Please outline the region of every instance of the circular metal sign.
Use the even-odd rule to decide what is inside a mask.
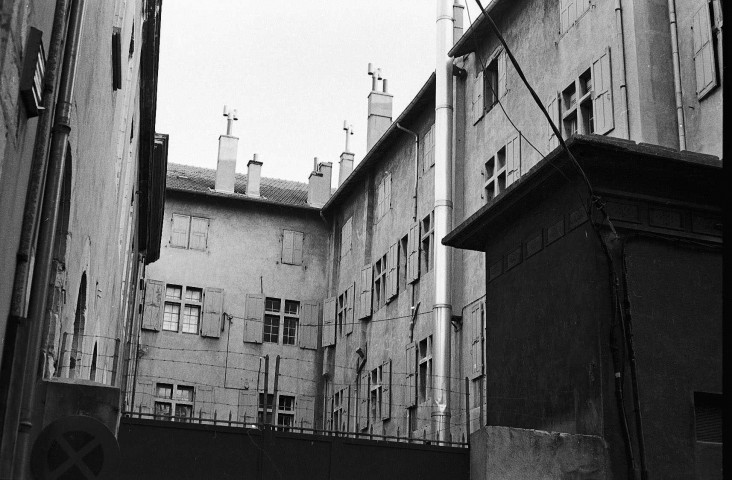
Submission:
[[[35,478],[40,480],[73,479],[87,480],[108,478],[116,469],[120,455],[119,446],[113,433],[102,423],[96,419],[88,416],[78,415],[63,417],[51,423],[42,431],[33,447],[31,458],[31,467]]]

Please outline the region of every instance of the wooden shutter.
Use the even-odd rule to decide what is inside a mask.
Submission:
[[[614,128],[614,120],[612,98],[610,52],[607,48],[603,55],[593,62],[592,69],[593,97],[593,112],[594,124],[593,133],[598,134],[604,134]]]
[[[410,230],[408,239],[409,249],[409,253],[407,261],[408,265],[408,279],[409,283],[413,283],[419,279],[419,245],[420,241],[419,232],[419,224],[415,224]]]
[[[377,213],[376,218],[377,222],[383,215],[384,211],[384,179],[378,184],[377,191]]]
[[[365,369],[361,376],[359,388],[358,429],[362,429],[367,427],[369,422],[369,398],[370,376],[369,371]]]
[[[147,280],[144,301],[143,318],[141,328],[156,331],[160,331],[162,321],[165,286],[163,282],[155,280]]]
[[[302,265],[303,261],[303,250],[304,236],[302,232],[293,232],[293,265]]]
[[[335,344],[336,322],[335,324],[336,308],[336,297],[332,297],[325,299],[323,310],[323,333],[322,346],[325,347],[331,346]]]
[[[366,265],[361,270],[360,295],[360,306],[358,318],[360,319],[369,317],[372,312],[372,292],[373,274],[371,265]]]
[[[213,418],[214,402],[213,394],[214,390],[212,386],[201,385],[196,387],[193,417],[197,418],[200,414],[201,418],[209,419]]]
[[[507,55],[504,49],[499,55],[497,61],[498,78],[497,95],[499,100],[507,91]]]
[[[560,129],[559,94],[556,92],[549,96],[546,105],[547,111],[550,116],[552,121],[557,128]],[[560,144],[551,126],[547,125],[548,132],[547,133],[547,140],[548,152],[552,151]]]
[[[201,250],[205,251],[207,247],[207,236],[209,225],[209,219],[198,217],[191,217],[190,230],[190,237],[189,248],[192,249]]]
[[[148,380],[139,380],[137,383],[137,390],[138,400],[137,398],[138,411],[141,411],[143,413],[153,413],[153,382]]]
[[[472,120],[473,124],[477,123],[483,115],[484,107],[484,84],[483,72],[482,70],[478,72],[473,84],[472,99]]]
[[[416,364],[417,360],[416,343],[412,342],[406,346],[406,356],[405,360],[406,374],[406,378],[404,396],[404,403],[407,408],[415,406],[417,402]]]
[[[345,320],[346,324],[346,333],[347,335],[352,333],[354,328],[354,310],[355,288],[355,283],[350,285],[346,291],[347,300],[346,311],[346,316]]]
[[[506,161],[506,185],[507,187],[517,180],[520,175],[520,137],[518,136],[508,142],[505,149]]]
[[[313,418],[314,420],[314,399],[308,395],[297,395],[296,402],[296,424],[298,427],[309,428],[314,428]]]
[[[282,256],[282,263],[289,264],[293,264],[293,255],[294,251],[293,246],[294,232],[289,230],[283,230]]]
[[[387,420],[391,418],[392,408],[392,383],[391,360],[389,360],[383,364],[382,375],[382,420]]]
[[[223,299],[224,293],[223,289],[217,288],[205,288],[204,293],[203,316],[201,328],[201,335],[207,337],[219,338],[222,330]]]
[[[709,5],[707,0],[702,0],[702,5],[696,12],[693,17],[692,24],[692,32],[694,53],[693,56],[695,66],[696,80],[696,90],[697,94],[700,98],[717,85],[717,75],[713,49],[711,25],[709,11]]]
[[[303,301],[301,304],[301,315],[299,323],[299,333],[298,338],[300,347],[308,349],[317,349],[318,318],[319,314],[319,306],[318,302],[312,301]]]
[[[252,424],[257,422],[258,399],[258,392],[253,388],[239,390],[238,403],[238,412],[237,410],[238,421],[247,423],[248,424]]]
[[[171,236],[171,240],[170,242],[172,246],[187,248],[188,246],[188,242],[190,222],[190,217],[186,215],[174,214],[172,215]]]
[[[390,246],[387,258],[387,299],[390,299],[394,297],[398,294],[398,283],[399,285],[397,265],[398,267],[398,254],[399,242],[396,242]]]
[[[392,193],[392,177],[390,173],[385,176],[384,182],[384,202],[383,207],[384,211],[383,213],[385,214],[390,211],[391,207]]]
[[[263,339],[264,304],[265,299],[263,294],[246,294],[244,338],[244,342],[255,343],[262,343]]]
[[[470,320],[472,341],[471,346],[472,368],[472,373],[471,378],[475,378],[483,374],[483,330],[483,311],[482,304],[479,303],[471,309]]]
[[[577,14],[576,5],[576,0],[561,0],[560,3],[560,24],[561,32],[567,31],[570,26],[575,22]]]

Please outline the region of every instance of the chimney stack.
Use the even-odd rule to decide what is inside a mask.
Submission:
[[[351,173],[353,171],[354,155],[350,150],[350,136],[353,135],[353,127],[345,121],[342,129],[346,131],[346,140],[345,149],[340,157],[338,186],[340,186]]]
[[[317,157],[314,160],[315,170],[309,175],[309,185],[307,202],[311,206],[320,208],[330,199],[331,191],[332,162],[318,162]]]
[[[368,73],[372,78],[372,89],[368,97],[367,143],[367,153],[382,136],[392,123],[392,106],[393,96],[387,92],[387,80],[381,76],[381,68],[374,69],[372,64],[368,63]],[[382,88],[380,91],[378,83],[380,79],[382,82]]]
[[[225,105],[223,114],[227,119],[227,134],[219,136],[219,144],[215,188],[216,191],[227,193],[234,193],[235,173],[238,145],[238,137],[232,135],[232,123],[238,119],[236,110],[231,110]]]
[[[247,180],[246,195],[252,197],[260,197],[261,171],[263,163],[259,161],[256,152],[251,160],[247,164]]]

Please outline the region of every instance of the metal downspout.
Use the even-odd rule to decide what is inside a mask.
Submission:
[[[38,247],[38,255],[34,267],[28,319],[28,347],[23,364],[23,369],[17,372],[22,375],[22,398],[15,465],[16,471],[15,478],[28,478],[28,471],[33,423],[33,412],[38,361],[39,361],[49,284],[59,207],[59,200],[65,166],[68,140],[71,129],[71,117],[75,77],[83,23],[85,0],[75,0],[71,7],[59,94],[55,116],[47,176],[44,190],[42,216],[39,228]]]
[[[685,127],[682,96],[680,65],[678,48],[677,25],[676,17],[675,0],[668,0],[668,4],[670,27],[674,80],[675,94],[675,103],[677,115],[679,150],[686,150]]]
[[[414,205],[413,214],[413,221],[416,221],[417,217],[417,210],[418,188],[418,160],[419,138],[418,134],[410,130],[403,127],[397,121],[396,127],[405,132],[414,136],[415,140],[414,147],[414,182],[413,201]]]
[[[623,110],[621,113],[623,120],[627,139],[631,139],[629,121],[629,113],[627,93],[626,64],[626,60],[624,44],[624,38],[623,21],[621,0],[615,0],[616,34],[616,43],[620,58],[619,66],[620,72],[620,100]]]
[[[452,228],[453,205],[452,198],[452,176],[453,62],[447,54],[453,43],[453,0],[436,0],[436,87],[435,110],[435,169],[434,192],[434,255],[435,281],[433,345],[434,352],[432,425],[434,438],[439,442],[451,441],[450,423],[451,413],[450,408],[451,334],[452,307],[451,300],[451,283],[452,251],[441,242]]]

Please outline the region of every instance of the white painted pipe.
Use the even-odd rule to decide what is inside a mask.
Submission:
[[[680,70],[679,54],[678,49],[677,25],[675,4],[675,0],[668,0],[668,4],[670,25],[672,54],[675,92],[675,103],[677,114],[678,133],[679,145],[679,150],[686,150],[685,127]]]
[[[452,197],[452,147],[453,93],[452,60],[447,54],[453,44],[453,0],[437,0],[436,45],[435,143],[434,216],[434,273],[435,293],[434,302],[433,359],[434,365],[432,422],[434,438],[439,442],[451,441],[450,424],[451,324],[452,313],[451,294],[451,275],[452,259],[451,250],[441,243],[452,227],[453,206]]]

